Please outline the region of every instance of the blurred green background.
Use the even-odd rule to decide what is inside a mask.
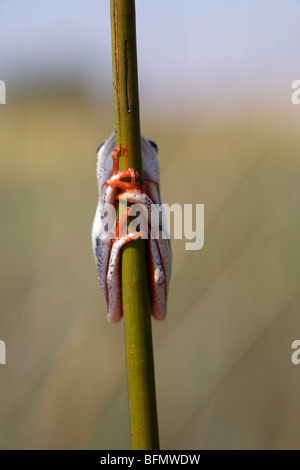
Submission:
[[[188,91],[183,78],[182,87],[167,91],[168,79],[151,104],[152,96],[140,70],[142,132],[159,145],[162,199],[167,203],[205,203],[205,244],[201,251],[185,251],[185,240],[173,240],[173,269],[166,322],[153,324],[157,392],[161,446],[168,449],[258,449],[300,448],[300,367],[291,363],[291,343],[300,337],[299,247],[300,145],[299,132],[300,108],[291,103],[291,81],[299,78],[292,58],[281,70],[278,64],[285,51],[275,48],[272,55],[280,80],[268,87],[267,65],[262,60],[257,69],[267,81],[247,77],[238,91],[239,78],[228,80],[226,87],[210,94],[201,91],[201,56],[196,59],[200,66],[194,69],[196,87]],[[1,294],[0,339],[6,342],[8,364],[0,366],[0,449],[130,449],[123,323],[112,325],[107,323],[91,248],[90,233],[97,201],[95,170],[97,145],[110,135],[114,123],[110,85],[110,53],[108,49],[106,86],[100,77],[97,93],[91,91],[90,80],[83,85],[62,75],[50,80],[39,79],[40,68],[24,81],[2,54],[3,74],[8,92],[6,106],[0,105],[1,203]],[[285,30],[285,21],[278,15],[278,35],[291,39],[296,30]],[[150,7],[141,2],[140,29],[147,21]],[[203,71],[204,89],[210,77]],[[108,6],[102,22],[109,23]],[[97,55],[97,33],[95,29],[94,46]],[[164,74],[173,64],[169,57]],[[219,77],[221,83],[228,70],[224,65],[224,74]],[[195,40],[196,28],[188,38]],[[286,16],[293,20],[293,10]],[[195,51],[203,46],[196,42]]]

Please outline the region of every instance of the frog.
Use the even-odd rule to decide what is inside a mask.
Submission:
[[[141,150],[143,174],[143,181],[138,174],[132,167],[124,171],[118,171],[118,156],[121,148],[115,146],[115,132],[97,147],[97,165],[96,174],[99,193],[99,197],[92,227],[92,247],[96,265],[99,282],[106,306],[107,318],[110,323],[118,323],[123,316],[122,301],[121,268],[121,256],[122,248],[129,242],[133,242],[139,238],[145,239],[147,246],[147,257],[151,314],[154,319],[160,321],[165,320],[167,311],[167,300],[171,274],[171,263],[172,259],[170,239],[169,233],[162,222],[153,224],[153,220],[165,220],[158,215],[163,212],[160,195],[160,177],[158,157],[158,148],[155,142],[141,135]],[[143,214],[150,215],[147,219],[149,226],[147,237],[144,230],[127,231],[127,219],[131,214],[133,205],[137,205]],[[130,203],[118,221],[118,215],[112,224],[107,223],[109,211],[112,207],[117,215],[120,201]]]

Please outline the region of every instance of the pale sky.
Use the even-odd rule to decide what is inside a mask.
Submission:
[[[291,81],[300,78],[299,54],[300,34],[300,0],[186,0],[181,2],[173,0],[136,0],[138,53],[140,91],[144,100],[155,103],[165,100],[190,100],[195,103],[209,94],[220,96],[227,94],[243,95],[257,90],[259,94],[271,92],[284,95],[287,86],[289,94]],[[0,79],[6,81],[8,87],[31,86],[44,81],[74,80],[82,84],[87,91],[111,90],[111,52],[109,0],[0,0]]]

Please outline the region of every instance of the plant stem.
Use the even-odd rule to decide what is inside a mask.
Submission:
[[[122,298],[125,329],[128,388],[132,446],[134,450],[150,450],[159,449],[159,444],[155,384],[149,290],[146,246],[147,240],[139,239],[126,244],[122,251]],[[126,170],[131,167],[142,176],[142,169],[137,66],[135,13],[135,0],[111,0],[112,61],[113,65],[113,86],[116,146],[120,147],[119,170]]]

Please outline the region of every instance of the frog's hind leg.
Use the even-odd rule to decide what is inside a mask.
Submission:
[[[110,256],[107,273],[107,291],[108,295],[107,318],[110,323],[117,323],[121,319],[123,314],[122,305],[121,273],[120,264],[122,247],[129,242],[145,235],[144,232],[131,232],[125,236],[115,240],[113,243]]]
[[[93,223],[92,232],[92,243],[94,256],[97,268],[97,272],[100,285],[107,309],[108,307],[108,300],[107,283],[106,279],[112,244],[115,236],[114,230],[109,231],[105,223],[108,214],[107,212],[109,208],[114,209],[112,216],[116,218],[115,208],[116,204],[116,200],[117,188],[113,187],[108,187],[103,200],[99,200]]]
[[[118,199],[137,204],[141,209],[142,213],[147,213],[149,227],[148,231],[151,237],[148,241],[149,275],[151,296],[151,314],[157,320],[164,320],[166,316],[167,306],[167,297],[171,274],[171,253],[170,242],[168,233],[159,223],[159,218],[160,210],[159,204],[154,204],[152,200],[144,190],[134,188],[126,190],[117,196]],[[151,226],[152,216],[157,226]],[[152,193],[155,197],[154,187],[152,187]]]

